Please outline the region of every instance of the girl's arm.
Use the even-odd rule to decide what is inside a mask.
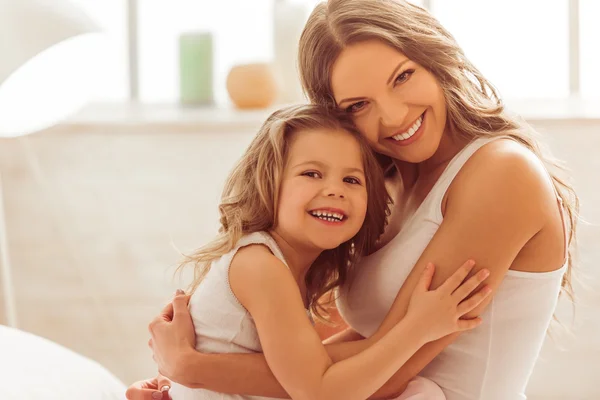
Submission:
[[[204,354],[191,349],[177,355],[179,368],[173,375],[173,379],[188,387],[203,388],[224,393],[271,397],[278,398],[290,398],[290,396],[277,380],[268,365],[264,354]],[[391,397],[396,397],[404,391],[407,385],[439,352],[434,344],[446,346],[457,338],[459,334],[452,334],[437,341],[426,344],[412,357],[379,389],[369,399],[387,399]],[[368,338],[346,343],[330,343],[325,346],[330,356],[334,362],[351,357],[368,348],[371,342]]]
[[[345,359],[369,346],[371,339],[375,340],[385,333],[405,315],[410,295],[428,261],[433,261],[438,269],[431,286],[435,288],[455,271],[455,266],[469,257],[478,261],[477,268],[487,268],[492,272],[487,282],[495,292],[515,258],[527,242],[542,229],[549,212],[555,212],[556,202],[554,192],[545,172],[539,162],[515,144],[507,144],[500,141],[485,146],[472,157],[455,180],[448,195],[443,222],[401,289],[388,315],[373,338],[361,341],[328,346],[327,350],[333,360]],[[262,355],[214,355],[186,352],[188,362],[199,369],[186,371],[190,374],[186,383],[198,383],[214,390],[223,381],[227,381],[231,390],[226,392],[271,396],[284,394],[273,378]],[[427,344],[408,361],[376,394],[383,398],[401,393],[406,384],[457,336],[451,336]],[[467,316],[472,317],[481,315],[491,297]]]
[[[406,317],[365,350],[351,357],[336,363],[332,361],[306,314],[298,286],[288,268],[262,245],[253,245],[240,250],[233,259],[229,273],[230,285],[234,294],[253,317],[267,363],[277,379],[293,399],[319,400],[350,399],[362,400],[370,396],[390,378],[423,344],[451,333],[474,328],[480,322],[460,320],[461,316],[478,304],[484,296],[476,296],[467,302],[461,303],[482,280],[474,278],[461,285],[473,265],[468,263],[453,275],[436,291],[428,291],[433,274],[433,265],[426,269],[411,296]]]

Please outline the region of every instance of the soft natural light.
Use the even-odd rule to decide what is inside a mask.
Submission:
[[[100,82],[97,77],[102,74],[99,62],[98,44],[102,42],[102,36],[97,34],[88,34],[66,40],[44,51],[29,61],[9,77],[0,87],[0,136],[17,136],[41,130],[57,122],[80,108],[88,101]]]
[[[470,0],[453,1],[445,0],[432,0],[433,12],[444,26],[452,33],[465,51],[467,56],[500,91],[504,98],[561,98],[569,95],[568,0],[512,0],[492,1]]]
[[[468,56],[500,91],[503,97],[514,99],[541,98],[566,98],[569,94],[568,0],[504,0],[500,1],[460,0],[431,0],[432,11],[456,38]],[[273,5],[276,0],[228,0],[224,1],[192,0],[140,0],[139,5],[139,67],[140,101],[150,103],[176,103],[179,98],[178,38],[181,34],[191,32],[212,32],[214,39],[214,92],[217,105],[229,103],[224,81],[232,66],[241,63],[269,61],[273,59]],[[107,48],[102,63],[102,75],[96,78],[102,82],[93,97],[98,100],[125,100],[128,95],[127,28],[126,0],[72,0],[91,14],[108,34]],[[581,46],[581,90],[585,98],[600,98],[600,53],[597,49],[600,30],[597,18],[600,13],[600,0],[580,0],[581,20],[580,32]],[[307,6],[307,12],[322,0],[285,0]],[[423,0],[410,0],[416,4],[424,4]]]
[[[178,69],[178,38],[183,32],[210,31],[214,36],[214,91],[217,104],[227,103],[228,96],[225,87],[226,77],[232,66],[238,63],[245,63],[271,61],[273,56],[272,31],[273,0],[239,0],[217,1],[177,0],[145,0],[140,3],[139,11],[140,15],[139,36],[140,44],[140,97],[143,102],[176,102],[179,96]]]
[[[92,96],[92,101],[122,101],[127,99],[129,86],[128,69],[126,0],[70,0],[89,14],[101,28],[106,38],[101,44],[101,56],[96,59],[102,64],[101,73],[94,78],[99,82]]]
[[[600,1],[596,0],[580,0],[580,15],[581,23],[580,27],[581,47],[581,93],[584,98],[595,99],[600,99],[600,25],[598,20],[600,17]]]

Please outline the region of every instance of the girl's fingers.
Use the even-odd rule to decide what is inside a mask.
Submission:
[[[433,264],[432,263],[428,263],[421,275],[419,281],[417,285],[417,288],[422,292],[427,292],[429,289],[434,276],[435,268]]]
[[[469,299],[464,301],[459,304],[457,310],[459,317],[460,317],[470,312],[476,308],[490,295],[492,291],[489,286],[485,286]]]
[[[468,260],[451,276],[441,285],[439,289],[448,293],[453,293],[461,284],[468,275],[473,268],[476,263],[472,260]]]
[[[477,318],[465,320],[458,320],[457,325],[459,331],[464,331],[473,329],[477,327],[482,323],[482,319],[478,316]]]
[[[451,295],[459,302],[463,301],[466,298],[489,276],[490,272],[486,269],[483,269],[480,271],[458,287]]]

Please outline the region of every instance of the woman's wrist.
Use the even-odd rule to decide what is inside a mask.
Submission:
[[[178,355],[177,360],[173,368],[171,379],[176,382],[188,387],[198,387],[202,385],[195,379],[193,371],[202,370],[200,369],[203,358],[203,354],[191,348],[183,351]]]

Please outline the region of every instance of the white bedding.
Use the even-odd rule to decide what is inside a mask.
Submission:
[[[106,369],[96,362],[48,340],[25,332],[0,325],[0,374],[1,398],[12,400],[32,400],[36,399],[53,400],[79,399],[92,400],[124,400],[126,387]]]

